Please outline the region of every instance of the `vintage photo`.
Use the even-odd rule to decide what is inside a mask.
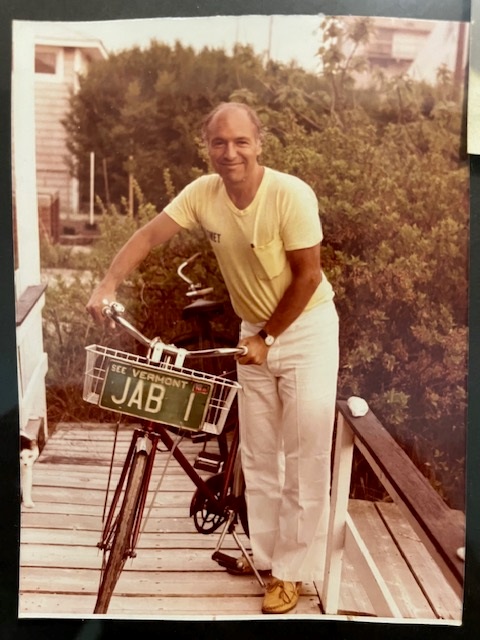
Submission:
[[[249,15],[86,22],[13,22],[12,151],[21,487],[19,618],[96,617],[166,620],[306,619],[461,625],[465,566],[465,483],[468,335],[469,168],[465,122],[470,32],[466,22],[353,15]]]

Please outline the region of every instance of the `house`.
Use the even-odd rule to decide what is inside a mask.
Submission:
[[[392,18],[384,17],[371,18],[374,31],[367,44],[360,46],[356,53],[364,56],[369,65],[370,71],[357,77],[357,83],[369,85],[371,70],[381,70],[387,78],[405,75],[415,80],[421,80],[434,84],[438,70],[443,67],[452,73],[457,84],[463,85],[466,66],[468,44],[466,24],[457,22]],[[346,40],[342,48],[347,57],[352,51],[354,45]],[[348,24],[357,18],[344,16],[341,21]]]
[[[79,75],[86,73],[90,63],[107,58],[107,53],[101,41],[72,30],[62,23],[35,23],[35,48],[34,71],[35,75],[36,167],[37,188],[39,199],[41,228],[56,240],[56,220],[59,214],[66,218],[79,212],[79,195],[78,180],[72,176],[71,168],[73,161],[66,145],[66,133],[61,121],[68,111],[70,95],[79,89]]]

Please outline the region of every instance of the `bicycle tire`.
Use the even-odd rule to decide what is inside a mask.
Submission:
[[[134,456],[115,532],[108,559],[100,583],[94,613],[99,614],[106,613],[114,590],[127,559],[128,551],[131,535],[135,521],[136,511],[142,489],[142,481],[147,462],[147,454],[143,451],[137,451]]]

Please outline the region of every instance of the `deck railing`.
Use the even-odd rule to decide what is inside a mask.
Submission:
[[[343,559],[346,552],[352,558],[362,577],[365,589],[378,615],[384,617],[402,617],[400,610],[348,512],[348,508],[354,447],[357,447],[430,554],[457,595],[462,599],[464,564],[457,554],[457,549],[465,545],[465,520],[446,505],[440,496],[370,410],[364,417],[353,417],[345,401],[341,400],[337,402],[337,421],[332,484],[330,521],[327,545],[327,556],[322,597],[323,606],[327,614],[338,613]]]

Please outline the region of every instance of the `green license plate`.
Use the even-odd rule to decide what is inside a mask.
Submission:
[[[169,425],[197,431],[202,427],[213,389],[213,383],[209,381],[191,379],[176,372],[154,369],[121,361],[110,360],[107,365],[105,379],[98,406],[125,414]]]

